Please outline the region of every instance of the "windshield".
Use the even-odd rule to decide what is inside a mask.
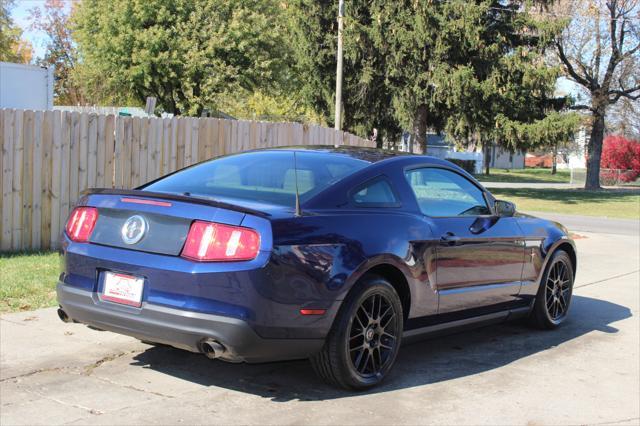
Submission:
[[[256,151],[223,157],[190,167],[161,179],[144,187],[142,190],[189,195],[228,201],[250,201],[291,207],[295,207],[296,178],[301,201],[303,202],[341,179],[365,167],[371,163],[344,155],[332,153],[296,151],[297,173],[294,167],[293,151],[282,151]]]

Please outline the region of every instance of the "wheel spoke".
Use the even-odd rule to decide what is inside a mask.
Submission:
[[[382,328],[386,328],[395,317],[395,313],[392,313],[386,320],[383,325],[382,321],[381,324],[380,324]]]
[[[376,357],[376,349],[372,349],[371,354],[372,372],[372,373],[376,373],[378,370],[377,362]]]
[[[356,370],[360,371],[361,364],[363,360],[365,352],[367,352],[364,346],[359,348],[362,350],[356,355],[356,359],[354,362],[354,366],[356,369]]]

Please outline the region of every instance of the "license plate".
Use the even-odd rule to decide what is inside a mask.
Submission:
[[[141,303],[144,280],[143,278],[117,273],[109,272],[105,272],[104,287],[103,289],[102,300],[138,307],[140,307]]]

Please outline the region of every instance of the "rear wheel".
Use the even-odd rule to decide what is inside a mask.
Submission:
[[[319,376],[331,384],[349,389],[361,390],[375,386],[384,379],[393,366],[400,346],[403,327],[403,315],[401,302],[393,286],[383,278],[375,276],[367,276],[354,292],[344,302],[321,352],[311,358],[312,365]]]
[[[569,256],[564,250],[559,250],[554,252],[543,277],[538,292],[533,310],[529,319],[531,324],[538,328],[545,329],[553,329],[557,327],[566,319],[570,305],[572,295],[574,276],[573,266]]]

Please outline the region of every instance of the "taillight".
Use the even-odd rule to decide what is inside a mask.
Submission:
[[[66,233],[70,239],[76,242],[87,242],[89,239],[97,221],[98,215],[98,210],[93,207],[78,207],[73,210],[65,227]]]
[[[185,245],[180,256],[198,261],[228,261],[251,260],[255,258],[258,254],[260,245],[260,235],[255,230],[234,226],[202,221],[194,221],[190,228]]]

